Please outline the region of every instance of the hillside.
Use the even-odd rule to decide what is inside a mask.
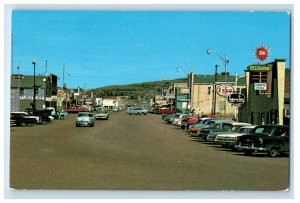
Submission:
[[[146,82],[130,84],[122,85],[118,85],[108,86],[91,89],[90,91],[94,92],[97,96],[128,96],[132,98],[151,96],[153,96],[156,94],[160,94],[161,92],[162,86],[164,90],[170,87],[175,83],[182,83],[187,82],[187,78],[178,78],[180,79],[169,80]]]

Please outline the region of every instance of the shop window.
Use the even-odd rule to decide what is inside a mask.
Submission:
[[[212,89],[211,87],[208,87],[208,93],[210,96]]]

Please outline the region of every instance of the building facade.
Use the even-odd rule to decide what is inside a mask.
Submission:
[[[197,114],[204,115],[215,115],[221,118],[232,119],[233,117],[237,117],[238,107],[233,105],[227,101],[227,95],[234,93],[239,93],[246,88],[246,82],[245,77],[232,76],[228,74],[225,77],[225,73],[218,74],[212,75],[202,75],[198,74],[190,73],[188,77],[189,77],[188,84],[174,84],[177,109],[183,108],[188,109],[193,109]]]
[[[273,62],[266,64],[252,65],[248,66],[246,70],[247,91],[247,100],[241,111],[243,115],[243,120],[255,124],[289,124],[290,95],[290,70],[285,68],[285,59],[278,59]]]
[[[34,79],[35,81],[35,105],[36,109],[43,109],[47,107],[57,107],[57,76],[52,74],[48,76],[33,76],[29,76],[17,74],[11,75],[11,111],[23,111],[28,108],[32,107],[34,100],[33,98],[34,94]]]

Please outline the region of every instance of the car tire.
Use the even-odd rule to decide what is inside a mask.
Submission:
[[[42,120],[42,125],[46,125],[47,123],[48,122],[44,120],[43,122]]]
[[[61,115],[60,118],[62,120],[64,120],[64,115]]]
[[[245,150],[243,151],[245,155],[249,156],[253,154],[254,151],[252,150]]]
[[[24,122],[20,123],[21,128],[22,127],[25,127],[27,125],[25,124],[27,123]]]
[[[271,148],[271,149],[268,153],[269,156],[274,158],[275,157],[278,155],[278,149],[276,148]]]
[[[236,152],[239,150],[233,146],[230,146],[231,151]]]

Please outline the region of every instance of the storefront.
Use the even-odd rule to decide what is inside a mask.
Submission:
[[[247,91],[246,90],[247,97],[245,105],[240,110],[242,114],[247,116],[243,116],[244,122],[249,122],[253,124],[288,124],[289,121],[287,112],[289,112],[289,101],[290,93],[285,90],[287,89],[289,90],[290,71],[285,66],[285,59],[278,59],[273,62],[266,64],[252,65],[248,66],[246,71]]]

